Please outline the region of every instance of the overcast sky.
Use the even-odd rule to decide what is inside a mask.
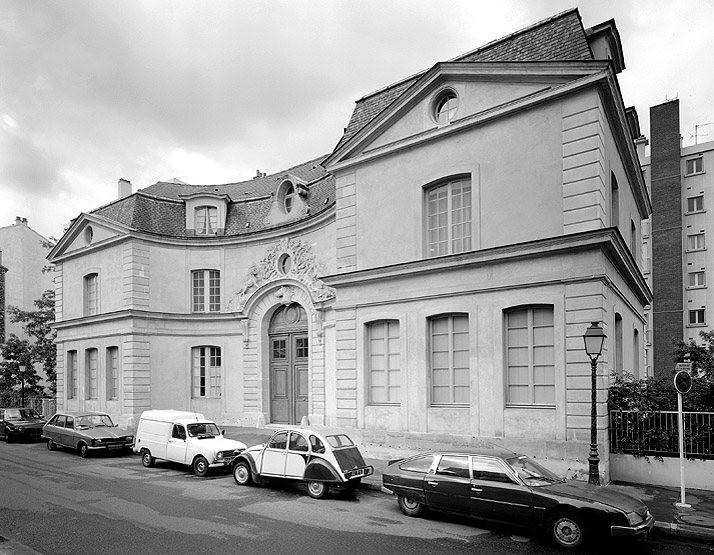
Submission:
[[[578,7],[586,28],[614,18],[622,39],[626,68],[619,78],[625,106],[636,106],[643,132],[649,137],[649,107],[679,97],[683,144],[693,144],[696,124],[700,144],[714,138],[714,115],[714,0],[689,0],[685,3],[659,0],[487,0],[225,0],[0,0],[0,227],[13,224],[16,216],[27,218],[30,226],[46,237],[60,237],[70,219],[116,199],[118,178],[130,179],[135,190],[172,177],[200,185],[250,180],[257,170],[273,173],[333,151],[357,99],[375,90],[572,7]]]

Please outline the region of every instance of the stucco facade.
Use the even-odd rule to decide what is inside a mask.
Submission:
[[[550,460],[576,475],[586,469],[590,435],[590,366],[581,338],[590,322],[601,322],[608,337],[598,370],[597,427],[604,480],[608,475],[606,391],[614,357],[627,358],[633,366],[644,360],[642,342],[624,342],[614,331],[615,323],[636,338],[644,335],[643,309],[652,299],[640,269],[640,223],[651,211],[616,78],[624,65],[614,22],[584,30],[577,10],[570,10],[360,99],[342,139],[331,154],[283,172],[241,183],[203,187],[162,182],[77,218],[50,257],[56,266],[59,406],[108,410],[129,426],[144,409],[168,408],[197,410],[224,422],[254,425],[285,422],[358,428],[368,440],[414,445],[423,440],[457,443],[494,442]]]

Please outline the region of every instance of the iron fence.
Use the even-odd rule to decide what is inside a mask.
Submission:
[[[670,457],[679,456],[678,411],[617,411],[610,411],[610,435],[611,453],[629,453],[638,455]],[[688,458],[714,459],[712,448],[712,438],[714,434],[714,412],[683,412],[684,436],[684,452]]]

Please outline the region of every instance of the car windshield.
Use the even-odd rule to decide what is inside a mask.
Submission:
[[[519,456],[507,459],[508,464],[515,470],[520,478],[529,486],[543,486],[559,482],[564,482],[564,480],[539,464],[525,456]]]
[[[76,417],[76,422],[75,427],[79,429],[102,427],[113,427],[113,423],[109,415],[93,414],[91,415],[81,415]]]
[[[195,423],[187,425],[188,431],[188,435],[191,437],[208,438],[217,436],[221,435],[216,424],[211,422],[206,423]]]
[[[355,445],[348,436],[344,434],[339,434],[337,435],[332,435],[326,436],[326,439],[330,445],[334,448],[341,448]]]
[[[35,409],[27,408],[22,408],[18,409],[6,409],[5,414],[5,420],[17,420],[38,419],[42,417],[39,414]]]

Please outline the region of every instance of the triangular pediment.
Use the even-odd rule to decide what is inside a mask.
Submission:
[[[101,216],[83,213],[75,219],[47,258],[52,261],[105,245],[128,234],[130,230],[122,225]]]
[[[336,164],[374,152],[383,153],[391,148],[433,139],[441,133],[449,133],[456,127],[472,124],[494,113],[504,114],[541,101],[543,97],[585,77],[606,71],[608,63],[599,61],[579,61],[575,62],[505,62],[501,63],[467,62],[450,62],[437,64],[419,78],[349,140],[337,148],[324,164],[328,169]],[[451,117],[439,117],[439,107],[444,97],[450,95],[456,98],[456,107]]]

